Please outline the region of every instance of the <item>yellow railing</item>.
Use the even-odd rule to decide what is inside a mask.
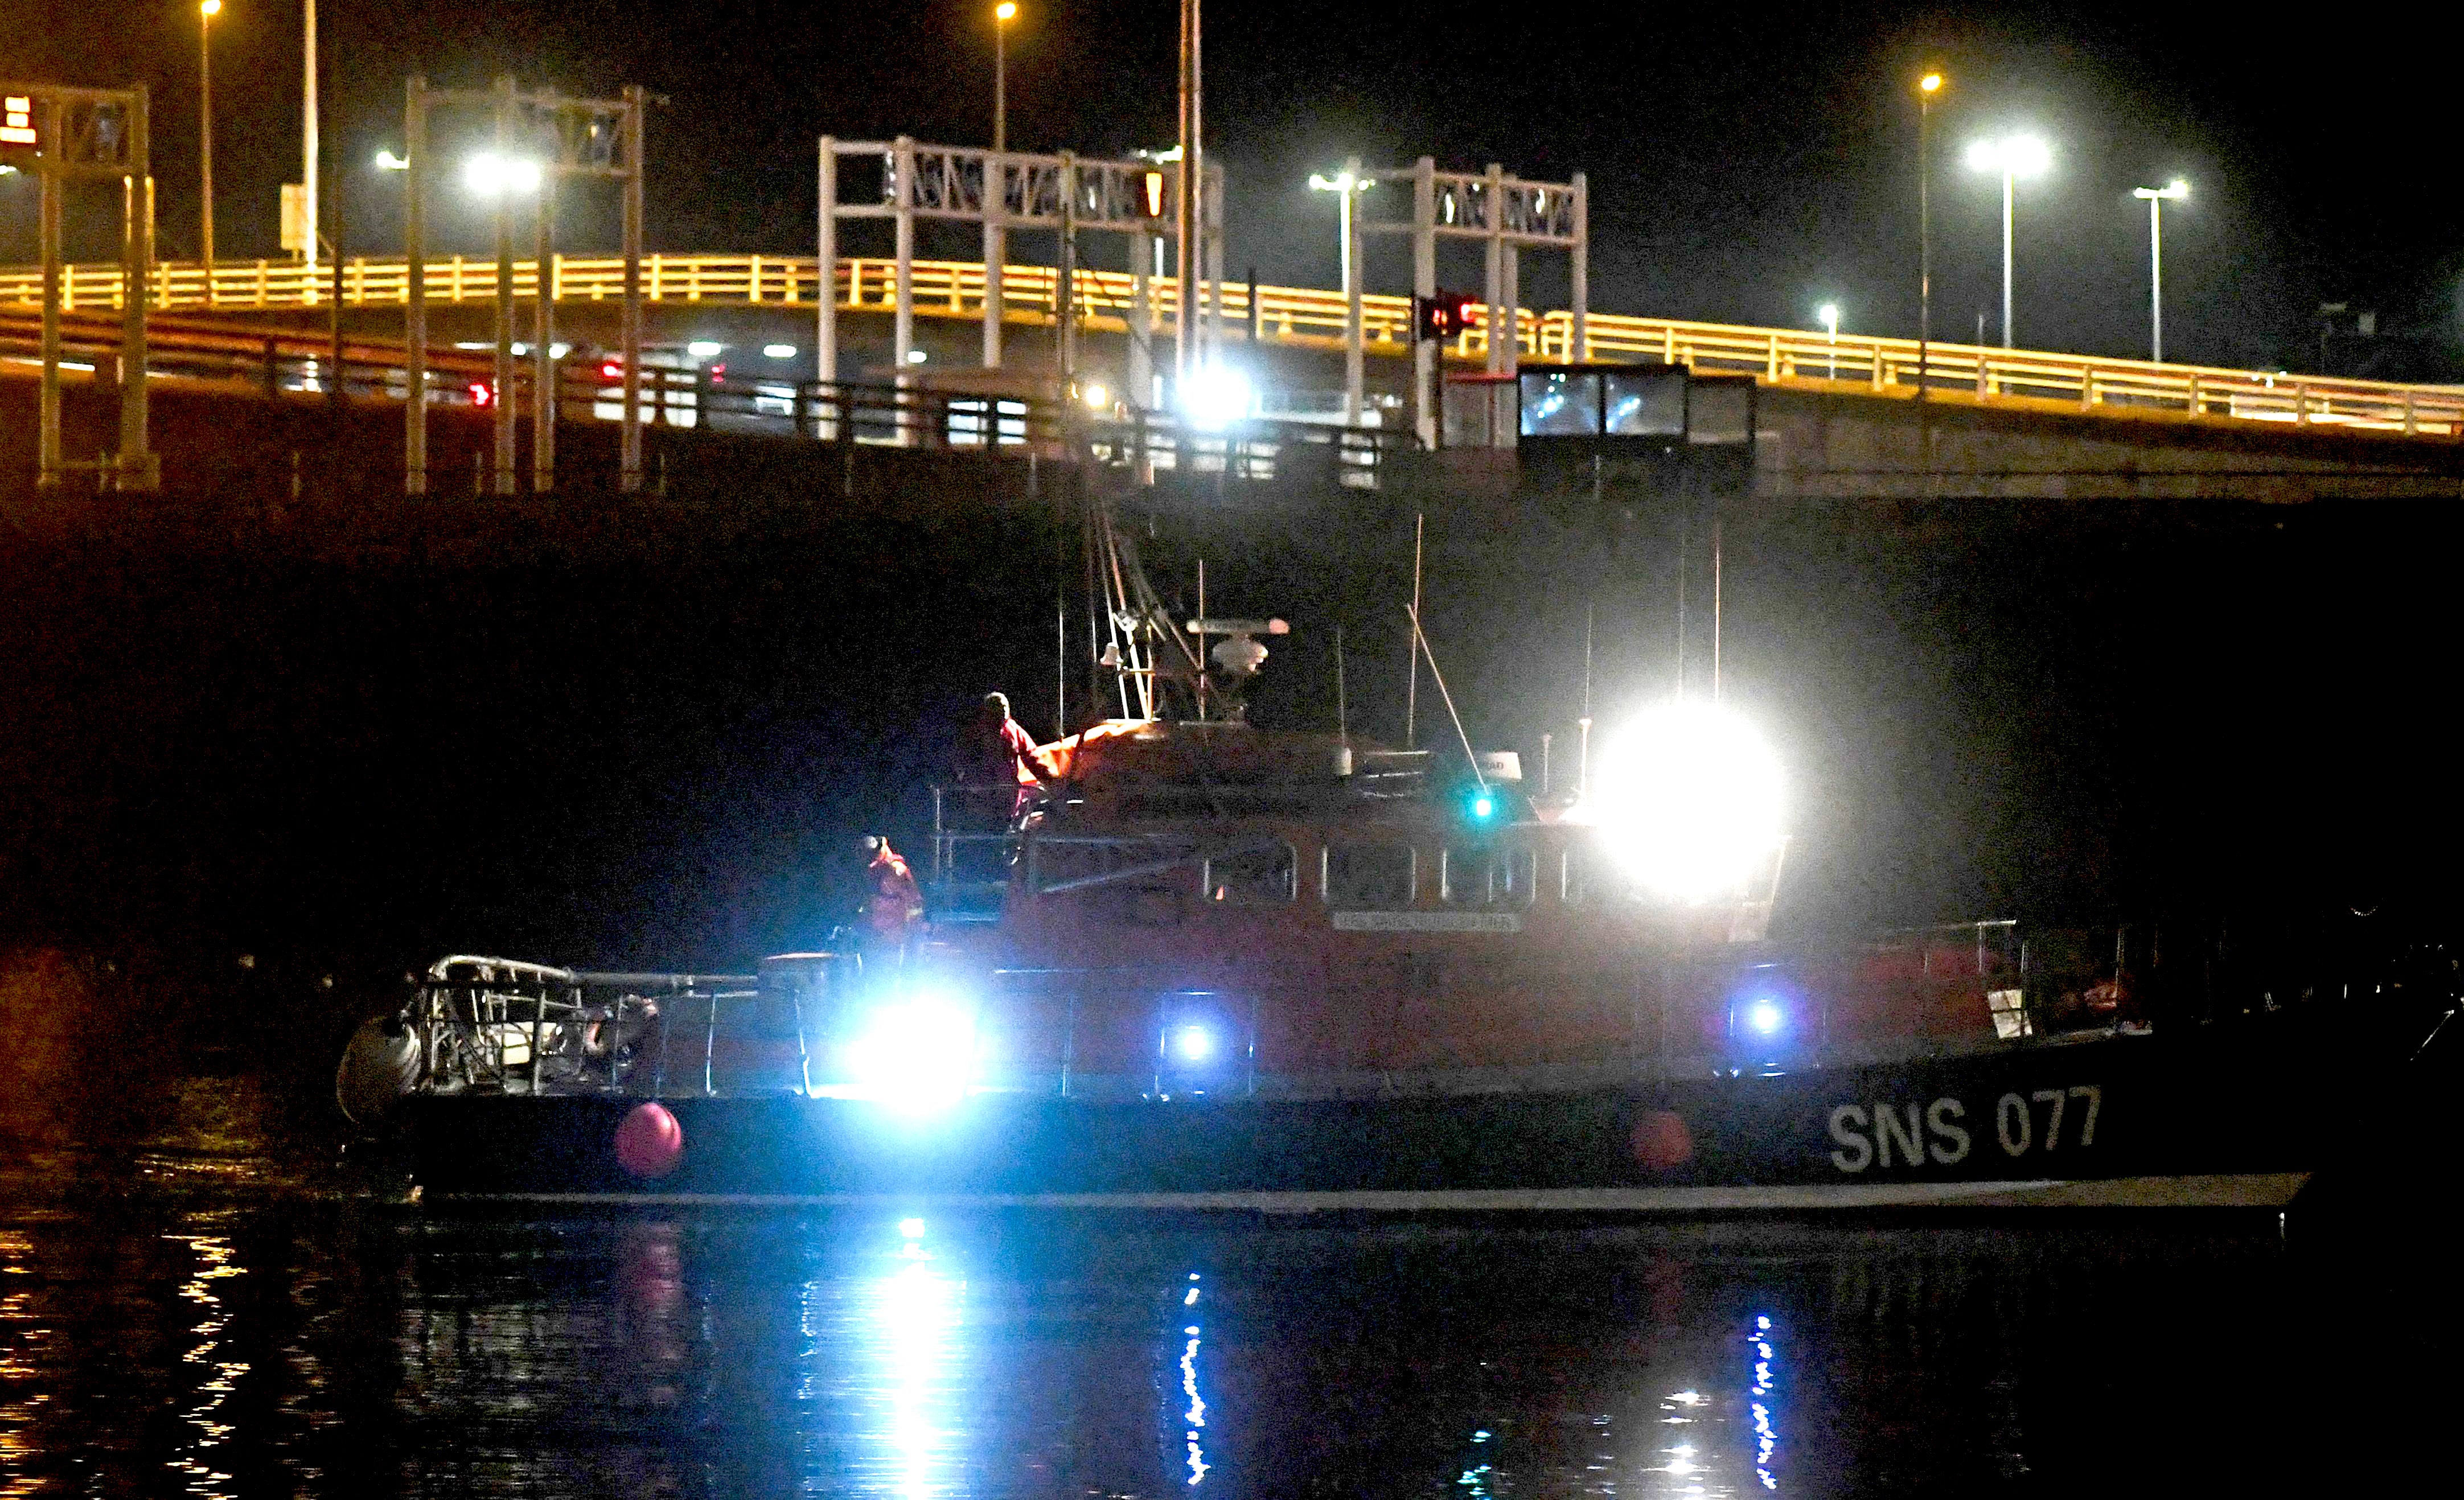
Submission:
[[[1937,392],[1954,388],[1988,403],[2022,401],[2110,415],[2161,414],[2332,426],[2446,437],[2464,436],[2464,386],[2410,385],[1933,343],[1924,385]],[[1749,372],[1768,381],[1907,396],[1920,383],[1916,342],[1592,313],[1581,351],[1575,350],[1570,312],[1521,309],[1516,320],[1521,355],[1534,361],[1648,358],[1711,371]],[[180,262],[156,267],[149,300],[162,309],[242,312],[322,307],[339,294],[347,306],[402,305],[407,298],[407,269],[400,258],[359,258],[309,270],[289,261],[219,262],[210,270]],[[748,254],[655,255],[643,259],[643,293],[656,302],[811,307],[818,292],[813,257]],[[1225,283],[1209,308],[1232,339],[1246,337],[1253,289],[1262,341],[1318,348],[1341,347],[1348,314],[1343,295],[1329,290]],[[981,319],[986,279],[978,262],[913,261],[911,296],[918,317]],[[1121,272],[1081,270],[1073,293],[1083,327],[1123,332],[1135,316],[1134,278]],[[621,299],[624,263],[617,257],[559,256],[548,266],[553,298],[561,303]],[[1003,270],[1003,320],[1048,322],[1058,318],[1059,277],[1051,267],[1017,264]],[[895,262],[885,258],[845,258],[836,269],[833,292],[842,308],[884,312],[894,302]],[[494,260],[440,255],[426,265],[427,295],[438,302],[488,301],[495,295]],[[1398,357],[1409,348],[1409,298],[1364,295],[1363,334],[1372,354]],[[117,266],[67,267],[62,300],[72,310],[117,310],[121,289]],[[40,273],[21,267],[0,269],[0,303],[38,303]],[[1153,322],[1169,329],[1178,316],[1177,289],[1170,277],[1150,283]],[[1480,320],[1446,348],[1451,358],[1484,358],[1485,333]],[[515,296],[538,296],[539,265],[526,259],[514,268]]]

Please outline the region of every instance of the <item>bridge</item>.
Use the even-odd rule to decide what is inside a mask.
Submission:
[[[1588,312],[1578,349],[1572,312],[1516,308],[1518,356],[1529,362],[1658,361],[1830,391],[1912,397],[1919,388],[1996,403],[2141,418],[2161,413],[2210,420],[2322,426],[2421,436],[2464,437],[2464,386],[2414,385],[1936,342],[1922,350],[1916,341]],[[307,314],[340,304],[356,311],[401,307],[409,300],[406,262],[402,258],[358,257],[310,268],[283,261],[157,264],[149,305],[169,312]],[[816,259],[807,255],[645,254],[642,269],[644,298],[665,307],[744,307],[810,315],[819,294]],[[1349,335],[1348,298],[1338,291],[1226,282],[1196,310],[1240,342],[1252,335],[1265,347],[1341,352]],[[911,261],[909,294],[915,317],[982,322],[987,278],[979,261]],[[1130,274],[1078,269],[1066,298],[1080,329],[1127,336],[1135,298]],[[551,256],[546,284],[559,308],[614,303],[622,298],[624,262],[617,257]],[[1008,264],[998,280],[1004,323],[1053,327],[1065,298],[1052,266]],[[898,299],[898,263],[891,258],[840,257],[832,280],[833,298],[841,311],[888,313]],[[485,309],[496,298],[495,260],[452,255],[430,258],[424,276],[430,303]],[[1410,354],[1411,298],[1364,293],[1361,339],[1370,357],[1401,360]],[[122,283],[117,264],[65,267],[64,309],[116,312]],[[1443,351],[1467,368],[1486,362],[1486,308]],[[0,303],[40,304],[40,272],[0,268]],[[1176,281],[1159,276],[1149,283],[1160,324],[1171,329],[1182,314]],[[537,260],[515,262],[514,298],[534,300],[541,283]]]
[[[1750,375],[1762,396],[1754,492],[1772,496],[2077,496],[2299,499],[2321,494],[2453,494],[2464,466],[2464,386],[2399,384],[1895,339],[1617,315],[1515,308],[1518,360],[1530,363],[1663,362],[1705,374]],[[321,393],[323,344],[303,325],[348,319],[342,386],[358,397],[401,399],[400,346],[392,321],[409,297],[401,258],[356,257],[313,268],[278,261],[156,264],[148,300],[175,345],[156,351],[154,371],[275,396]],[[1059,433],[1057,384],[1029,359],[1000,382],[969,366],[963,338],[944,340],[952,359],[903,381],[811,382],[794,361],[737,361],[729,385],[750,378],[733,400],[685,370],[647,371],[649,422],[679,427],[733,411],[745,429],[910,446],[1004,445]],[[784,344],[816,316],[821,286],[814,257],[737,254],[644,255],[641,287],[657,321],[722,314]],[[1142,293],[1157,339],[1183,312],[1175,281],[1103,271],[1010,264],[996,282],[1004,324],[1057,329],[1066,307],[1078,332],[1134,339]],[[1331,290],[1218,282],[1196,309],[1230,346],[1247,342],[1293,380],[1344,352],[1353,337],[1350,299]],[[1281,446],[1335,439],[1323,408],[1316,423],[1250,424],[1248,443],[1183,433],[1172,418],[1114,401],[1107,408],[1142,469],[1194,467],[1269,474]],[[903,289],[914,319],[982,322],[988,283],[981,262],[910,260]],[[544,280],[563,324],[579,332],[624,296],[620,258],[551,256]],[[1359,345],[1397,387],[1409,375],[1411,299],[1365,293],[1359,299]],[[497,296],[493,258],[435,256],[425,267],[430,303],[484,321]],[[841,257],[830,287],[839,314],[891,315],[901,297],[897,260]],[[1363,412],[1370,432],[1333,443],[1339,472],[1359,485],[1408,437],[1394,397]],[[117,313],[122,279],[116,264],[64,267],[61,302],[72,322]],[[1443,442],[1458,451],[1512,445],[1485,398],[1449,403]],[[1442,347],[1460,396],[1485,397],[1469,373],[1487,364],[1485,315]],[[621,413],[591,369],[565,368],[560,381],[566,418]],[[41,300],[39,272],[0,268],[0,319],[24,320]],[[487,362],[437,351],[445,403],[468,403]],[[536,299],[543,282],[536,260],[513,265],[514,298]],[[1081,374],[1120,380],[1098,346],[1081,354]],[[84,342],[91,356],[107,354],[110,332],[98,320]],[[178,348],[180,320],[209,319]]]

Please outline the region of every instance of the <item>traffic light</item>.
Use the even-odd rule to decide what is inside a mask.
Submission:
[[[1139,174],[1136,209],[1142,216],[1151,219],[1164,218],[1168,202],[1166,174],[1161,169],[1151,169]]]
[[[1413,304],[1416,341],[1441,341],[1459,336],[1471,327],[1477,299],[1469,294],[1441,291],[1429,297],[1415,297]]]

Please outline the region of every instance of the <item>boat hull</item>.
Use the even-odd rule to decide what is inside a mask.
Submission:
[[[685,1142],[672,1171],[649,1180],[627,1174],[612,1147],[619,1123],[643,1101],[635,1096],[485,1094],[408,1097],[398,1112],[411,1174],[424,1194],[666,1201],[965,1202],[1173,1209],[1724,1212],[1736,1210],[2283,1203],[2335,1149],[2329,1125],[2350,1114],[2321,1094],[2321,1080],[2340,1073],[2307,1027],[2262,1026],[2112,1037],[1991,1053],[1796,1072],[1743,1072],[1573,1091],[1328,1099],[1186,1097],[1103,1101],[985,1093],[924,1114],[869,1101],[793,1095],[666,1097]]]

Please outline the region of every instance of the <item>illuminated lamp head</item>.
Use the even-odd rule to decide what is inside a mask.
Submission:
[[[1595,763],[1587,805],[1610,850],[1644,887],[1666,897],[1692,902],[1708,901],[1738,889],[1779,843],[1783,787],[1779,761],[1750,722],[1719,705],[1682,701],[1647,712],[1612,739]]]
[[[1215,1049],[1214,1037],[1202,1026],[1192,1025],[1179,1027],[1173,1040],[1173,1049],[1182,1062],[1194,1064],[1204,1062],[1211,1057]]]
[[[867,1097],[905,1114],[931,1114],[952,1107],[964,1097],[972,1080],[976,1026],[971,1012],[947,996],[924,993],[905,997],[876,1010],[847,1054],[852,1080]]]

